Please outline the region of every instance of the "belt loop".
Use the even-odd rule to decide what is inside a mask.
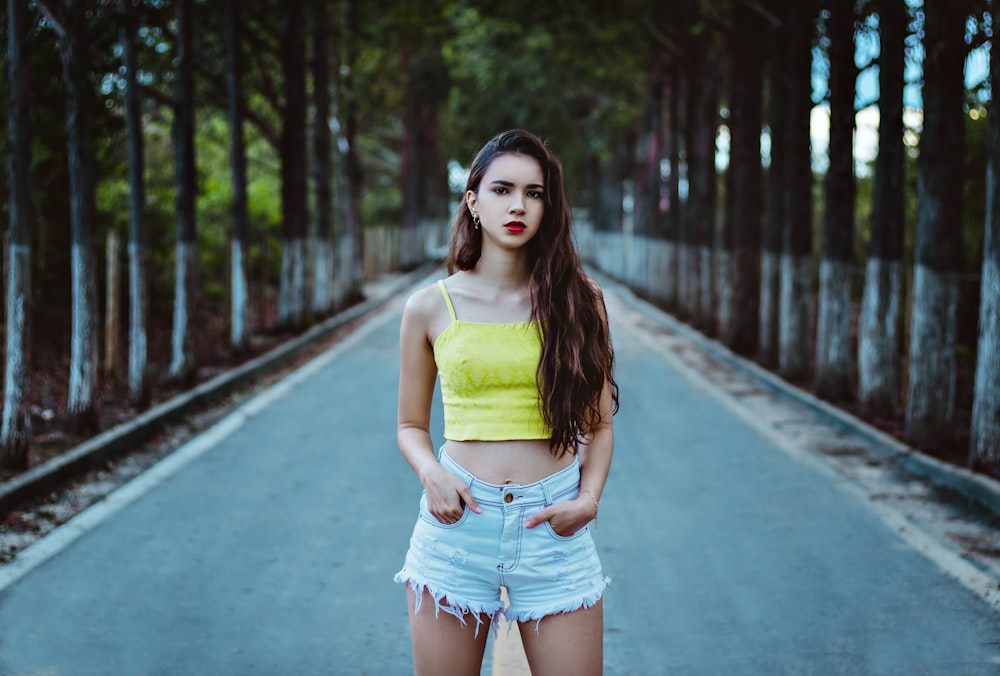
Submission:
[[[552,499],[548,480],[542,480],[541,485],[545,502],[545,506],[548,506],[552,504]]]

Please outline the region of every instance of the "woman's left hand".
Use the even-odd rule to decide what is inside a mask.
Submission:
[[[548,521],[553,531],[561,537],[570,537],[589,523],[595,516],[593,502],[588,495],[582,494],[574,500],[559,502],[549,506],[527,519],[523,525],[527,528],[533,528]]]

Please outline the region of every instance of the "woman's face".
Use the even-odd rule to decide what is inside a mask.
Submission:
[[[544,176],[539,162],[531,156],[519,154],[503,154],[494,158],[483,176],[477,192],[468,191],[466,197],[469,208],[473,214],[478,213],[485,245],[488,240],[503,247],[517,248],[531,240],[539,230],[544,212]]]

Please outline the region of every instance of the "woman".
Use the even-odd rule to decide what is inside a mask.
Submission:
[[[447,279],[416,292],[406,303],[402,321],[397,444],[424,487],[420,511],[403,568],[394,579],[407,584],[415,674],[480,674],[488,627],[501,612],[518,624],[529,665],[536,675],[602,673],[603,593],[607,584],[587,524],[596,518],[613,453],[612,415],[617,408],[617,386],[613,378],[613,355],[600,288],[584,274],[571,239],[571,217],[560,164],[536,135],[513,129],[490,140],[475,157],[452,236]],[[436,456],[429,429],[433,389],[440,374],[446,442]],[[505,611],[499,593],[505,586],[510,603]],[[419,612],[428,603],[435,612]]]

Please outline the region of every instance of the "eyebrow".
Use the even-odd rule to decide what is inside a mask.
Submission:
[[[513,182],[501,179],[496,179],[491,181],[490,185],[500,185],[506,187],[512,187],[515,185]],[[530,184],[525,187],[531,189],[544,189],[544,186],[541,184]]]

